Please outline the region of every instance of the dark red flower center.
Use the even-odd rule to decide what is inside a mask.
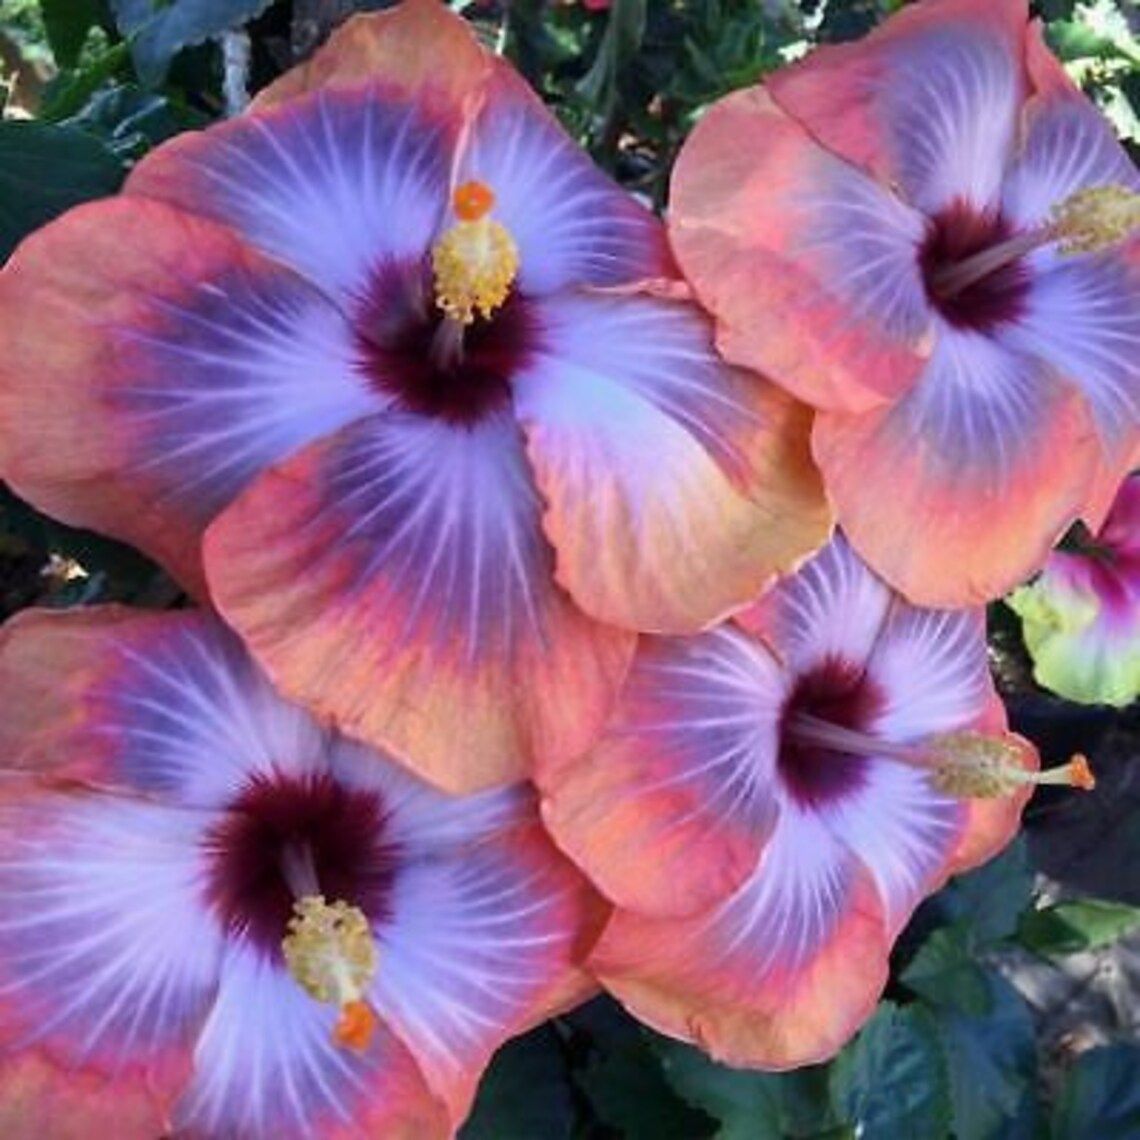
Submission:
[[[491,319],[477,319],[463,329],[461,351],[449,351],[440,338],[446,335],[443,315],[433,300],[431,265],[426,261],[383,262],[373,273],[368,292],[357,308],[353,320],[361,366],[370,384],[402,409],[460,424],[471,424],[509,403],[511,378],[528,363],[536,350],[539,330],[533,306],[515,290]]]
[[[869,732],[882,703],[880,691],[866,677],[862,667],[840,658],[830,658],[801,677],[786,702],[782,713],[777,771],[790,795],[805,807],[817,808],[858,790],[865,781],[866,758],[838,751],[797,736],[795,719],[801,715],[852,731]]]
[[[1017,258],[958,291],[949,294],[939,283],[946,270],[1007,240],[1013,234],[1009,225],[999,212],[981,212],[959,199],[930,219],[925,240],[919,251],[919,260],[929,301],[949,323],[957,327],[984,333],[999,324],[1015,319],[1022,311],[1030,279],[1022,258]]]
[[[374,926],[389,918],[391,888],[399,850],[385,835],[385,808],[377,792],[345,787],[330,776],[277,776],[255,776],[229,806],[205,839],[210,863],[207,891],[209,905],[231,935],[249,938],[262,952],[277,956],[296,897],[282,869],[290,855],[302,852],[311,863],[321,893],[331,902],[340,899],[361,908]]]

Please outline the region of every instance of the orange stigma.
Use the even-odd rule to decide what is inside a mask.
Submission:
[[[362,1000],[355,1000],[347,1003],[341,1008],[339,1017],[334,1029],[334,1040],[337,1045],[360,1052],[366,1050],[370,1044],[378,1024],[377,1016],[368,1003]]]
[[[1075,753],[1068,763],[1068,771],[1070,786],[1086,791],[1093,791],[1096,785],[1096,779],[1087,757],[1080,753]]]
[[[457,218],[466,222],[475,222],[486,216],[494,206],[495,200],[494,192],[483,182],[476,180],[469,180],[457,186],[453,193],[452,202],[453,210]]]

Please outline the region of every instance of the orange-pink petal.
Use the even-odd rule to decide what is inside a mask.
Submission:
[[[633,635],[603,627],[581,613],[552,580],[553,557],[539,530],[539,507],[514,423],[496,416],[468,428],[397,413],[364,420],[264,474],[211,528],[206,541],[206,565],[214,600],[283,690],[348,732],[387,749],[433,783],[457,791],[509,782],[527,773],[536,756],[568,757],[587,748],[609,711],[633,650]]]
[[[544,528],[557,553],[557,578],[584,610],[601,620],[633,629],[670,633],[698,631],[748,602],[778,572],[788,570],[826,538],[831,516],[805,446],[809,412],[758,377],[727,368],[715,357],[705,320],[689,306],[655,297],[601,295],[552,297],[542,305],[543,352],[515,381],[516,410],[527,436],[529,458],[545,503]]]
[[[169,1131],[171,1120],[169,1109],[145,1079],[127,1074],[116,1079],[55,1065],[36,1050],[26,1049],[6,1054],[0,1061],[0,1134],[7,1140],[88,1140],[101,1136],[122,1140],[153,1140]]]
[[[882,186],[897,187],[907,200],[932,212],[949,205],[953,197],[964,196],[978,208],[991,204],[1000,187],[1005,157],[1016,132],[1018,111],[1027,89],[1022,49],[1028,19],[1027,0],[929,0],[908,6],[856,43],[821,46],[799,63],[772,74],[766,85],[774,101],[829,151],[871,173]]]
[[[922,217],[868,177],[827,152],[760,88],[737,91],[711,108],[688,138],[673,173],[669,225],[673,248],[700,301],[716,316],[718,345],[729,360],[763,372],[815,407],[861,411],[905,392],[918,376],[931,349],[931,323],[916,254],[926,231]]]
[[[95,529],[129,542],[161,562],[193,593],[203,592],[199,543],[205,525],[262,466],[379,403],[355,373],[352,333],[334,305],[289,270],[251,251],[228,230],[156,202],[119,198],[78,208],[26,239],[0,275],[0,476],[36,507],[68,523]]]
[[[586,755],[563,767],[541,766],[538,773],[545,822],[560,845],[611,901],[646,914],[668,916],[692,914],[728,897],[755,870],[765,838],[775,822],[776,804],[766,788],[773,781],[772,760],[778,748],[778,722],[787,683],[768,651],[728,626],[692,638],[643,638],[616,711],[601,741]]]
[[[680,919],[649,918],[619,909],[606,930],[589,964],[607,989],[650,1027],[700,1046],[718,1060],[736,1066],[783,1070],[832,1057],[871,1013],[887,979],[888,940],[880,901],[867,872],[820,828],[795,822],[785,813],[755,875],[726,902],[699,915]]]
[[[456,109],[475,100],[492,66],[493,56],[480,45],[470,25],[438,0],[406,0],[387,11],[357,15],[345,22],[313,56],[261,91],[254,102],[254,110],[270,107],[308,91],[358,86],[381,77],[419,99],[442,100]]]
[[[843,528],[855,549],[876,572],[917,605],[966,606],[1000,597],[1042,563],[1054,541],[1080,512],[1098,461],[1099,444],[1080,396],[1039,363],[982,336],[943,328],[936,356],[919,386],[895,406],[859,415],[820,414],[813,432],[813,448]]]

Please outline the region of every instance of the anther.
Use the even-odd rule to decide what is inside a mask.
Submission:
[[[1125,240],[1140,227],[1140,194],[1117,183],[1083,189],[1072,194],[1053,209],[1051,229],[1063,254],[1091,253],[1110,248]]]
[[[1035,771],[1025,765],[1024,760],[1032,750],[1028,743],[1014,734],[991,736],[977,732],[964,731],[931,738],[926,745],[926,760],[933,786],[945,794],[961,798],[996,798],[1009,795],[1028,785],[1062,785],[1090,791],[1096,784],[1086,757],[1078,753],[1066,764],[1044,771]]]

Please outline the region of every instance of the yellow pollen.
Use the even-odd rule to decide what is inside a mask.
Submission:
[[[495,200],[492,191],[482,183],[473,181],[461,185],[455,190],[452,206],[458,219],[436,242],[432,250],[436,302],[447,317],[464,326],[472,324],[477,314],[487,319],[505,302],[517,275],[519,260],[517,247],[509,231],[502,224],[487,216]]]
[[[926,762],[931,768],[931,781],[936,789],[945,794],[961,798],[996,798],[1009,795],[1030,784],[1065,785],[1089,791],[1096,785],[1087,759],[1078,753],[1066,764],[1041,772],[1028,768],[1023,761],[1032,750],[1029,744],[1014,734],[992,736],[977,732],[963,731],[932,738],[927,744]]]
[[[368,920],[360,909],[340,900],[328,904],[322,895],[307,895],[297,900],[281,945],[287,969],[296,982],[315,1000],[339,1006],[341,1014],[334,1031],[334,1040],[341,1045],[357,1049],[366,1049],[376,1025],[376,1016],[363,997],[376,972],[377,954]]]
[[[1092,253],[1112,247],[1127,239],[1140,225],[1140,194],[1122,185],[1111,184],[1079,190],[1054,207],[1050,232],[1059,242],[1060,253],[1068,254]]]

